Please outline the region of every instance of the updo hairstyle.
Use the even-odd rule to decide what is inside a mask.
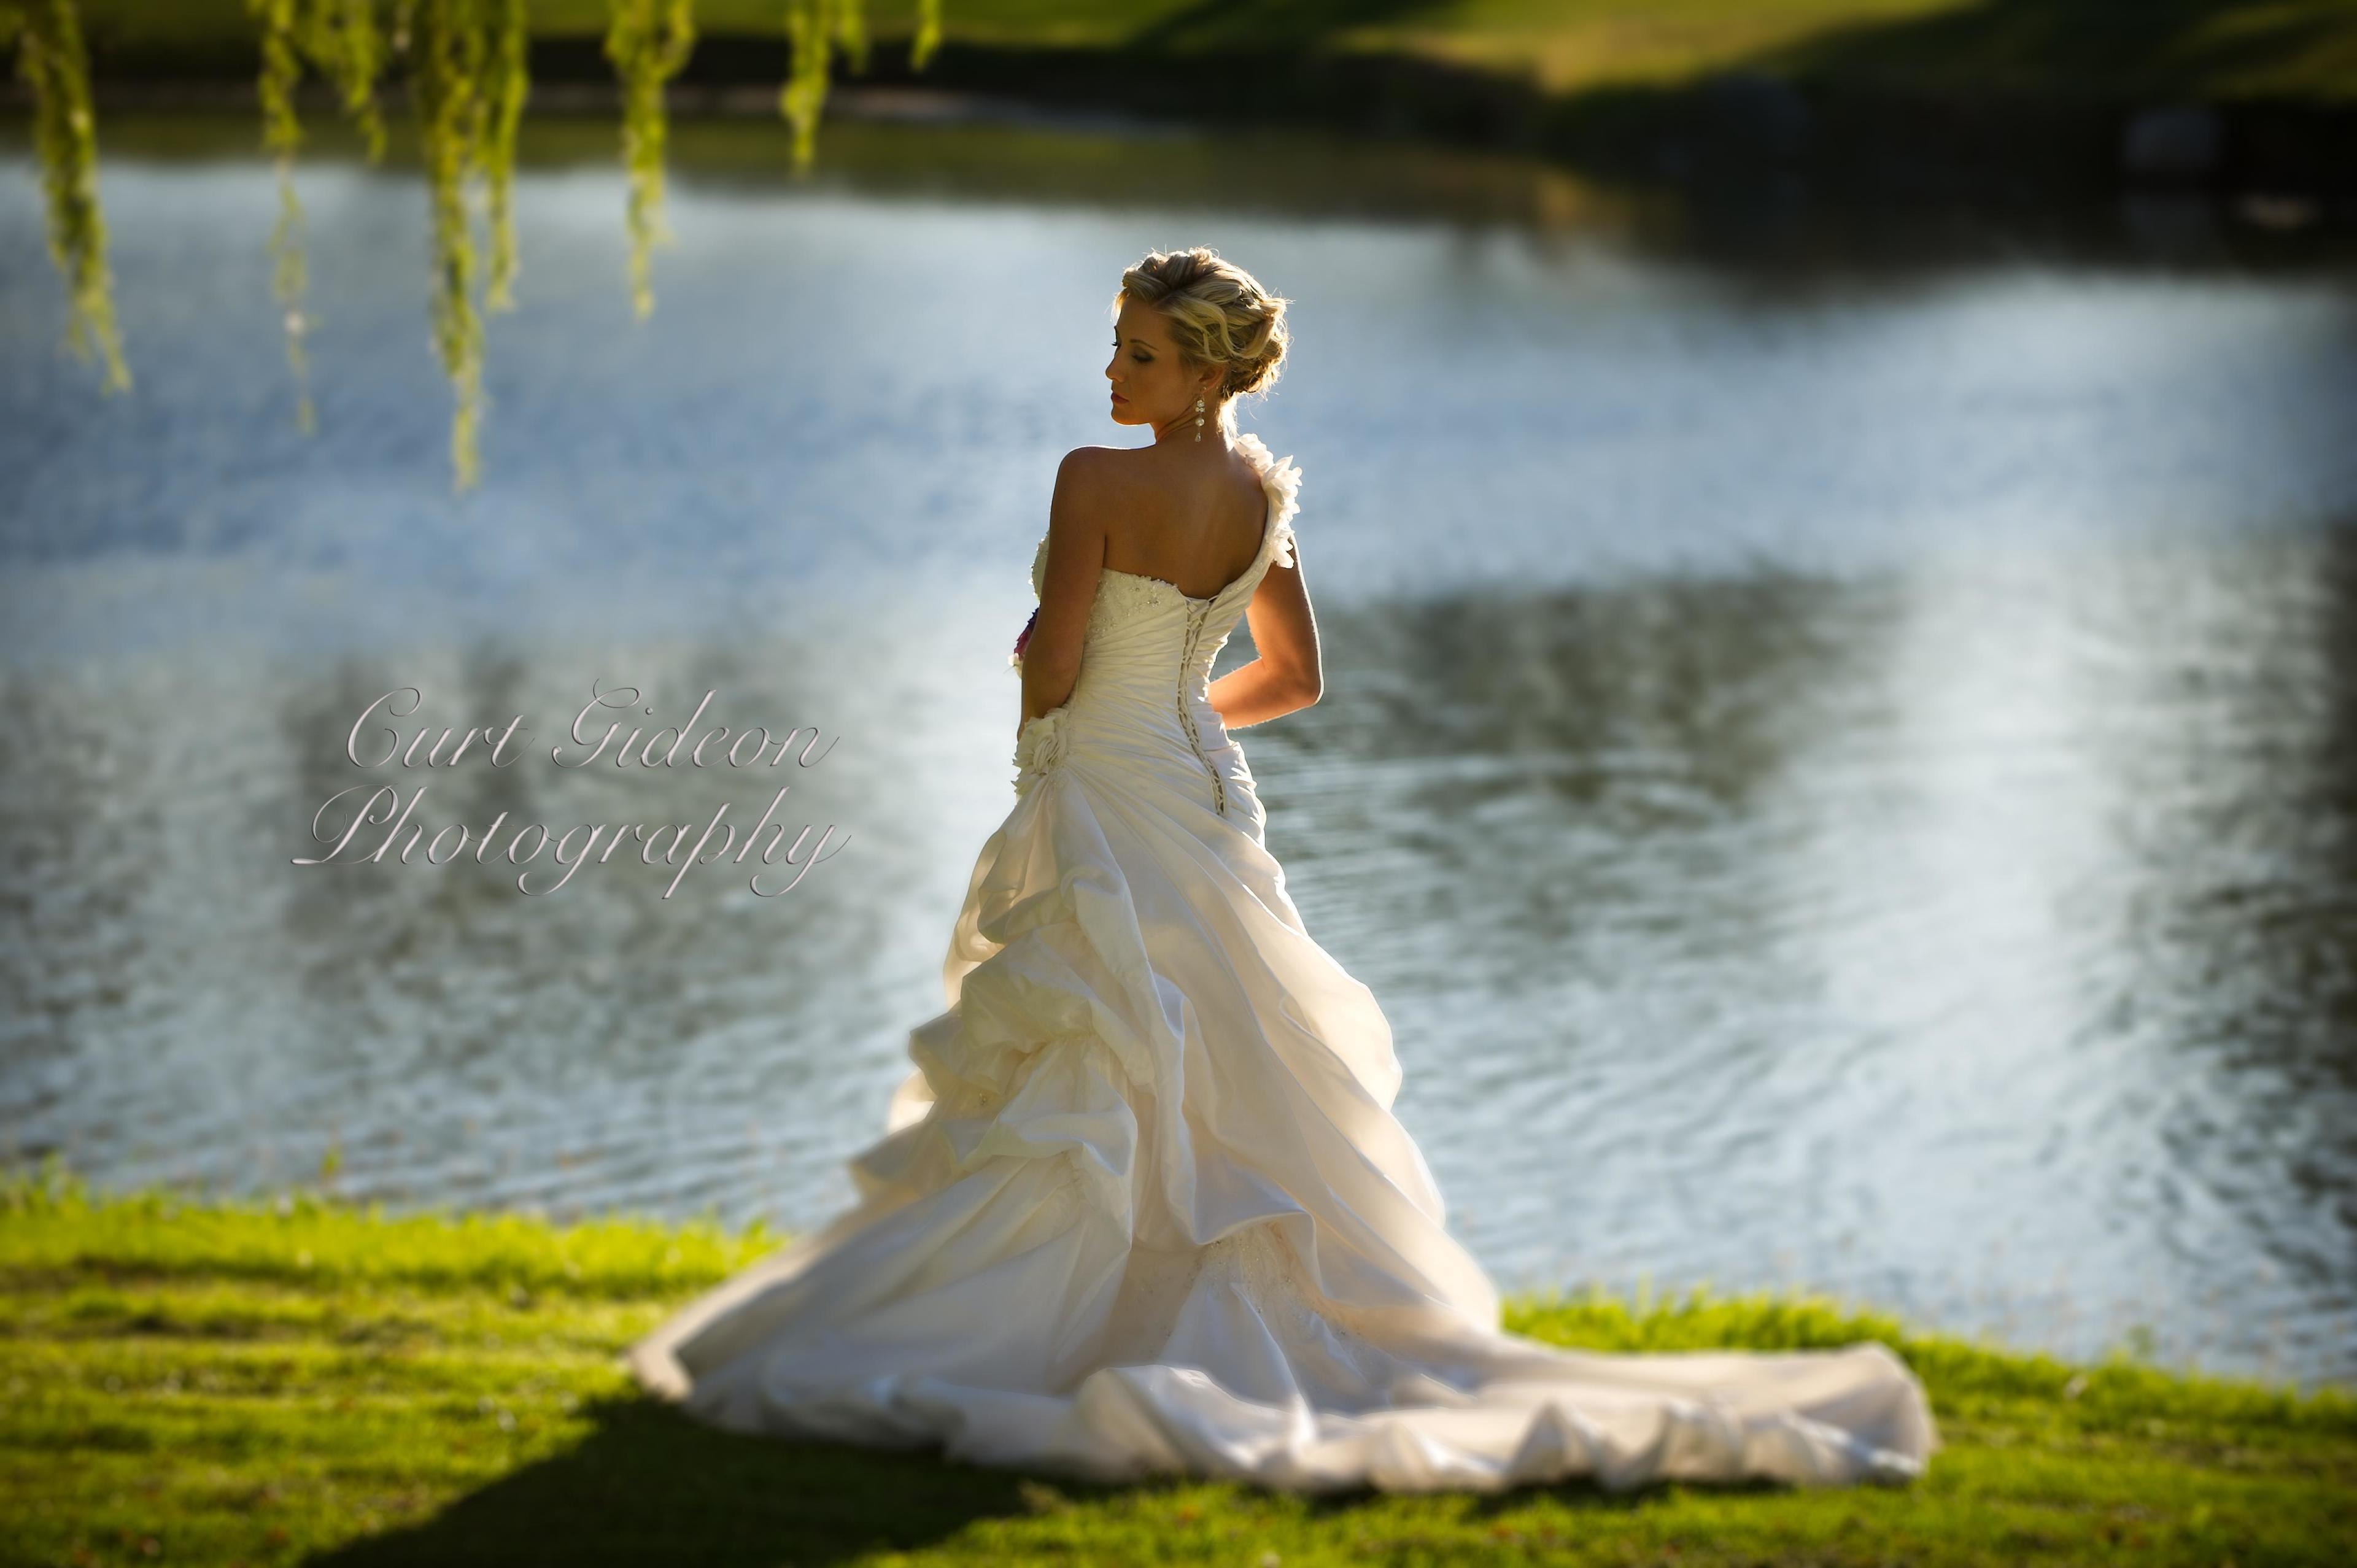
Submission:
[[[1116,316],[1125,299],[1158,308],[1167,318],[1183,360],[1191,371],[1219,366],[1224,372],[1218,390],[1222,424],[1233,431],[1232,400],[1240,395],[1265,391],[1276,379],[1289,339],[1284,316],[1288,300],[1270,294],[1253,276],[1208,248],[1199,246],[1170,252],[1151,252],[1125,272],[1112,308]]]

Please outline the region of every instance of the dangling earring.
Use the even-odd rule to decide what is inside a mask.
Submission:
[[[1199,443],[1202,438],[1202,427],[1204,424],[1204,401],[1200,395],[1195,403],[1196,417],[1195,422],[1196,429],[1194,438]]]

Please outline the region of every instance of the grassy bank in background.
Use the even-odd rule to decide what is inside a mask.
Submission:
[[[1516,1301],[1508,1326],[1557,1343],[1616,1349],[1819,1347],[1879,1337],[1924,1378],[1947,1445],[1916,1486],[1823,1491],[1672,1485],[1617,1497],[1578,1484],[1480,1497],[1306,1498],[1199,1482],[1090,1487],[899,1455],[716,1434],[635,1393],[615,1355],[682,1299],[781,1244],[774,1232],[611,1219],[562,1227],[522,1217],[386,1216],[301,1195],[253,1203],[199,1201],[164,1191],[103,1196],[52,1171],[0,1189],[0,1563],[1427,1563],[1458,1562],[2003,1564],[2111,1560],[2212,1564],[2331,1563],[2357,1536],[2357,1397],[2170,1374],[2123,1357],[2083,1369],[1930,1333],[1824,1300],[1768,1295],[1632,1303],[1600,1294]]]
[[[1875,199],[2074,200],[2147,184],[2323,198],[2357,214],[2357,0],[944,0],[943,43],[921,74],[909,69],[915,0],[871,0],[866,69],[835,59],[837,84],[940,91],[1158,119],[1301,124],[1393,143],[1406,139],[1534,154],[1620,184],[1717,188],[1749,199],[1786,178]],[[81,0],[101,105],[247,103],[260,57],[247,0]],[[777,0],[696,0],[697,42],[666,97],[676,113],[769,115],[791,66]],[[614,71],[603,50],[608,0],[531,0],[533,101],[539,111],[613,110]],[[333,118],[322,83],[313,121]]]
[[[2357,0],[2274,0],[2261,6],[2230,0],[1465,0],[1416,4],[1273,0],[1249,5],[1203,5],[1200,0],[943,0],[943,43],[948,51],[1074,50],[1181,56],[1211,52],[1397,54],[1466,66],[1525,81],[1552,94],[1675,86],[1739,68],[1936,91],[2149,98],[2357,100]],[[81,0],[87,36],[98,54],[201,54],[255,36],[246,0]],[[696,0],[696,21],[705,38],[782,38],[779,0]],[[532,0],[533,27],[538,39],[602,38],[608,0]],[[913,29],[914,0],[872,0],[867,11],[879,52],[903,55]]]

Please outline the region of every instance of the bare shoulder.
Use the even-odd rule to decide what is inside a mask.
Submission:
[[[1132,455],[1129,449],[1097,446],[1086,446],[1074,448],[1066,454],[1060,464],[1057,476],[1057,484],[1060,490],[1070,487],[1100,488],[1116,482],[1127,470],[1122,460]]]
[[[1111,460],[1122,455],[1121,449],[1087,446],[1071,450],[1059,464],[1049,514],[1049,535],[1079,545],[1083,539],[1100,542],[1106,535],[1107,520],[1117,513],[1122,481]]]
[[[1057,476],[1056,491],[1059,507],[1102,517],[1110,528],[1114,521],[1129,515],[1156,492],[1157,483],[1152,449],[1091,446],[1074,448],[1062,458]]]

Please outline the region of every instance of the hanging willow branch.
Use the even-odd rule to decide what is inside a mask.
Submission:
[[[529,25],[525,0],[498,0],[500,10],[493,49],[493,73],[490,87],[490,137],[486,147],[491,255],[487,309],[495,314],[514,309],[512,286],[518,264],[511,205],[515,143],[529,91]]]
[[[421,25],[414,0],[395,0],[392,48],[407,55],[414,31],[423,38],[412,67],[413,96],[431,196],[435,252],[434,337],[457,399],[450,439],[457,489],[471,487],[479,475],[478,430],[481,403],[481,314],[512,308],[516,258],[511,207],[513,144],[528,88],[525,0],[428,0]],[[262,25],[263,69],[259,84],[266,147],[276,155],[281,211],[271,240],[274,294],[285,307],[289,361],[299,383],[298,424],[307,433],[315,427],[304,343],[313,321],[303,306],[308,274],[301,241],[303,214],[291,173],[303,137],[294,99],[307,61],[337,84],[345,108],[366,139],[370,162],[381,162],[386,136],[375,87],[387,58],[372,0],[247,0]],[[478,266],[469,210],[469,183],[479,175],[488,183],[491,237],[488,302],[479,309],[474,297]]]
[[[106,230],[97,191],[95,124],[91,106],[87,59],[74,0],[14,0],[0,8],[0,19],[16,23],[18,72],[34,95],[37,149],[43,170],[49,254],[68,286],[70,314],[65,343],[76,358],[88,361],[95,348],[105,363],[102,394],[129,390],[133,381],[123,354],[112,298],[112,276],[106,259]]]
[[[257,86],[264,124],[264,146],[274,154],[280,209],[268,244],[273,262],[273,294],[283,306],[288,363],[297,387],[296,425],[307,435],[316,430],[316,414],[309,391],[304,341],[309,322],[302,306],[308,281],[301,239],[303,213],[293,178],[293,162],[302,136],[293,96],[302,70],[296,37],[296,0],[249,0],[250,8],[261,20],[263,65]]]
[[[696,37],[691,0],[614,0],[605,52],[620,75],[624,91],[623,154],[630,184],[628,220],[631,246],[630,274],[635,315],[646,318],[653,308],[651,277],[652,247],[675,242],[663,213],[666,121],[663,95],[666,81],[685,64]]]
[[[387,136],[375,86],[385,63],[385,44],[377,26],[375,0],[317,0],[313,50],[315,62],[338,85],[346,113],[361,131],[367,145],[369,161],[373,164],[382,160]]]
[[[869,50],[862,0],[785,0],[785,25],[792,46],[790,76],[780,93],[780,107],[793,131],[792,159],[797,171],[806,171],[813,162],[816,132],[829,85],[832,50],[839,43],[854,71],[865,73]],[[912,61],[920,70],[939,39],[939,0],[922,0]]]
[[[529,91],[527,0],[246,0],[261,25],[263,66],[257,84],[265,146],[276,158],[280,202],[270,242],[274,295],[285,306],[288,358],[299,388],[298,423],[307,434],[317,424],[307,385],[304,215],[291,174],[304,135],[295,100],[307,64],[333,82],[376,164],[386,145],[377,86],[393,55],[406,59],[433,217],[434,340],[457,397],[450,443],[457,489],[478,482],[484,315],[513,309],[517,259],[511,205],[514,146]],[[114,317],[105,229],[97,195],[95,127],[76,0],[0,0],[0,47],[15,38],[18,70],[35,95],[38,147],[48,199],[49,252],[69,289],[67,343],[79,358],[103,353],[108,392],[131,387]],[[696,38],[692,0],[614,0],[606,48],[624,85],[623,154],[630,184],[630,280],[635,314],[651,314],[651,248],[673,242],[664,218],[665,83],[684,66]],[[783,0],[794,56],[780,106],[792,127],[795,166],[810,166],[834,49],[864,72],[869,49],[864,0]],[[922,70],[942,41],[941,0],[918,0],[911,66]],[[490,238],[487,266],[474,239],[472,204],[477,180],[483,184]]]
[[[482,322],[473,296],[478,266],[467,201],[468,181],[483,113],[476,88],[485,50],[473,6],[465,0],[424,0],[413,89],[429,195],[436,285],[432,302],[435,343],[457,399],[450,441],[456,485],[461,490],[473,483],[478,471],[477,424],[480,403]]]
[[[307,61],[338,85],[346,113],[363,133],[370,163],[381,162],[386,138],[375,91],[384,57],[371,0],[248,0],[248,9],[261,21],[263,66],[257,90],[264,120],[264,145],[275,157],[280,211],[268,245],[274,263],[273,292],[283,306],[288,360],[297,386],[296,424],[307,435],[316,429],[316,414],[308,387],[306,339],[315,322],[304,306],[308,278],[303,242],[304,214],[292,176],[304,134],[294,100]]]
[[[412,91],[432,214],[435,284],[433,316],[435,342],[457,398],[451,436],[455,489],[470,489],[479,478],[479,430],[480,410],[488,401],[482,390],[483,306],[476,299],[483,271],[472,225],[472,192],[479,177],[487,185],[491,232],[490,311],[511,308],[515,262],[511,208],[514,138],[528,89],[524,0],[421,0],[402,31],[412,36]]]
[[[856,72],[865,73],[867,59],[867,37],[865,25],[864,9],[865,0],[835,0],[836,38]]]
[[[940,45],[942,34],[942,0],[919,0],[917,27],[911,48],[911,70],[922,71]]]

